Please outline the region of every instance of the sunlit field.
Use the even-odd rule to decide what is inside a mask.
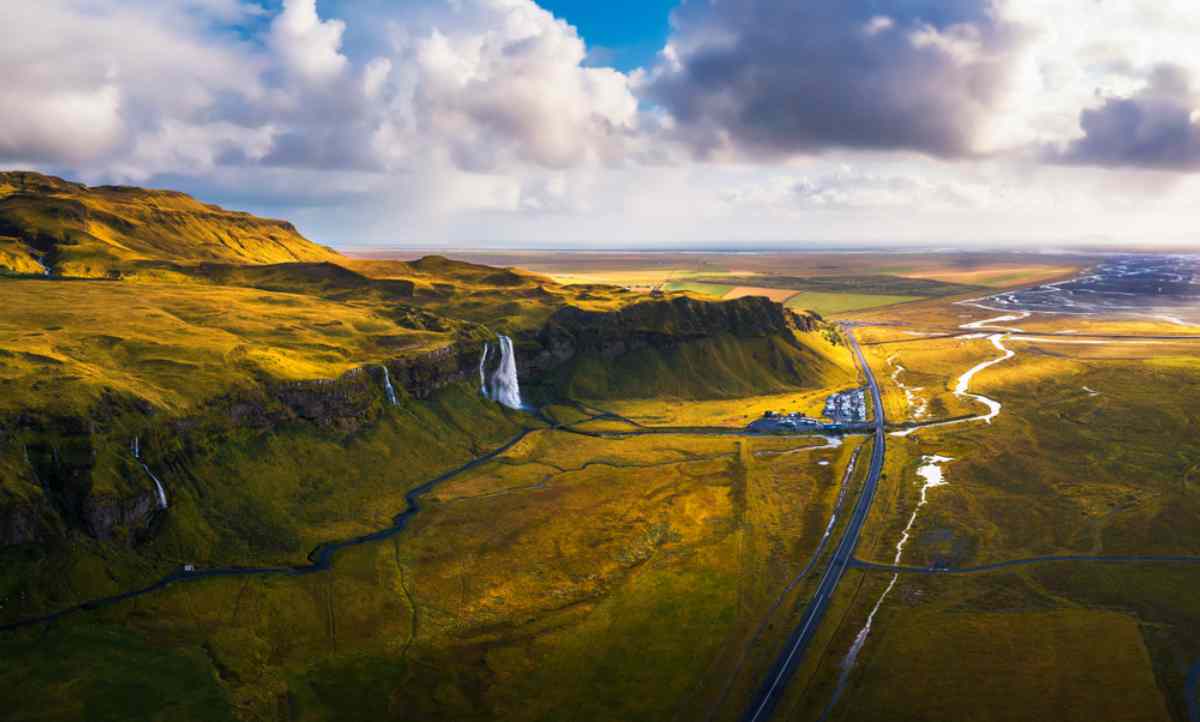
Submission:
[[[1197,476],[1200,448],[1192,432],[1198,425],[1200,341],[1135,337],[1186,334],[1187,328],[1135,321],[1036,316],[1000,324],[1018,326],[1029,334],[1001,333],[1003,345],[1016,355],[973,376],[969,390],[1000,402],[1001,410],[991,423],[977,420],[919,429],[907,436],[888,436],[889,477],[900,486],[884,486],[873,510],[874,537],[859,547],[859,559],[891,565],[906,522],[916,512],[903,544],[902,565],[956,569],[1046,556],[1149,557],[1144,563],[1049,561],[961,576],[903,574],[885,597],[891,572],[861,571],[846,588],[839,629],[830,639],[787,704],[800,719],[867,719],[883,715],[897,719],[1177,719],[1185,714],[1185,678],[1195,661],[1196,611],[1186,591],[1200,572],[1200,564],[1154,562],[1153,558],[1200,557],[1200,497]],[[949,332],[962,323],[999,315],[984,310],[928,304],[909,317],[896,313],[877,320],[907,325],[859,329],[872,345],[867,354],[884,384],[885,405],[892,428],[986,413],[986,406],[953,392],[959,376],[975,365],[1002,355],[987,339],[924,338],[914,335],[941,326]],[[933,454],[953,460],[940,464],[945,483],[927,490],[927,505],[917,507],[923,482],[914,471]],[[870,631],[853,667],[844,667],[853,642],[882,596]],[[845,675],[835,708],[825,710]]]
[[[761,661],[746,652],[771,643],[786,625],[760,629],[777,596],[819,541],[855,444],[814,451],[786,441],[663,436],[611,440],[547,431],[532,434],[502,457],[437,487],[407,537],[347,550],[327,575],[197,582],[61,624],[41,641],[64,650],[54,665],[6,669],[4,682],[40,690],[19,703],[22,709],[37,710],[55,697],[53,678],[78,655],[121,651],[123,663],[84,683],[80,700],[90,700],[108,685],[134,685],[134,669],[169,647],[183,666],[189,650],[207,650],[226,671],[222,681],[238,708],[269,710],[282,689],[290,689],[301,719],[332,713],[354,698],[358,709],[452,718],[539,719],[575,699],[575,719],[645,718],[673,712],[681,700],[691,698],[695,715],[728,692],[722,682],[734,669],[753,671]],[[197,714],[208,696],[221,694],[208,683],[195,683],[184,703]],[[2,641],[7,656],[34,638],[22,634]],[[181,666],[180,675],[203,675]]]

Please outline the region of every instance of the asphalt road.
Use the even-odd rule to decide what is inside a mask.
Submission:
[[[1143,564],[1200,564],[1200,556],[1167,556],[1163,555],[1133,556],[1052,555],[1011,560],[970,567],[923,567],[874,563],[855,559],[850,567],[871,571],[894,573],[927,574],[933,575],[956,574],[976,574],[1013,567],[1056,562],[1097,563],[1114,564],[1118,563]]]
[[[1190,668],[1185,685],[1185,690],[1187,697],[1186,701],[1190,722],[1200,722],[1200,659]]]
[[[70,614],[96,610],[138,597],[154,593],[173,585],[220,577],[271,576],[283,575],[300,576],[329,570],[337,552],[343,549],[389,538],[403,532],[411,518],[421,511],[420,498],[440,484],[501,456],[536,429],[524,428],[500,447],[419,485],[406,493],[407,505],[405,511],[394,517],[391,525],[373,533],[319,545],[308,556],[309,563],[304,565],[269,567],[225,567],[200,569],[188,571],[179,568],[146,587],[106,597],[95,599],[46,615],[0,624],[0,632],[7,632],[31,626],[54,622]]]
[[[852,564],[862,528],[867,518],[882,471],[885,452],[885,422],[882,400],[877,382],[851,330],[846,335],[867,380],[875,410],[874,429],[874,441],[867,478],[846,529],[821,579],[815,594],[806,608],[798,627],[794,630],[743,717],[746,722],[762,722],[771,718],[791,679],[797,666],[802,660],[847,568]]]

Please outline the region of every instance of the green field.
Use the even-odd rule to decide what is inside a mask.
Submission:
[[[723,297],[731,291],[735,286],[727,284],[706,283],[685,281],[672,281],[664,285],[664,290],[669,291],[673,291],[690,292],[717,298]]]
[[[855,293],[847,293],[803,291],[789,298],[785,305],[790,308],[808,310],[824,315],[830,315],[860,310],[876,308],[914,301],[922,299],[918,296],[886,295]]]

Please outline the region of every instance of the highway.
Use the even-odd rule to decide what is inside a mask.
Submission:
[[[771,718],[779,701],[783,696],[796,668],[802,660],[812,640],[846,570],[855,561],[855,553],[862,528],[868,516],[882,471],[885,452],[885,419],[880,391],[874,375],[852,331],[847,330],[846,335],[867,381],[874,407],[874,440],[867,477],[846,529],[825,570],[815,594],[808,604],[799,624],[788,639],[758,692],[754,696],[742,719],[748,722],[762,722]]]
[[[923,567],[877,563],[855,559],[851,564],[852,568],[877,572],[937,575],[951,575],[976,574],[1028,565],[1066,562],[1110,564],[1200,564],[1200,556],[1166,555],[1135,556],[1071,555],[1050,555],[1020,559],[1010,560],[970,567]]]

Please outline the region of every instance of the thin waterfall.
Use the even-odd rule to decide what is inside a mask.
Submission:
[[[168,503],[163,484],[151,470],[147,464],[141,459],[140,452],[140,437],[135,437],[131,445],[131,449],[133,456],[138,462],[149,477],[154,482],[156,489],[156,496],[159,508],[164,510],[168,508]]]
[[[499,335],[498,342],[500,356],[497,368],[488,376],[485,368],[489,353],[489,347],[485,342],[484,353],[480,363],[481,390],[485,397],[511,409],[520,410],[524,408],[520,394],[514,346],[510,338],[504,335]]]
[[[394,388],[390,379],[390,374],[387,366],[383,364],[383,379],[385,392],[389,403],[393,406],[398,406],[399,402]]]
[[[488,384],[486,374],[486,363],[488,358],[490,347],[488,343],[484,342],[482,354],[479,365],[479,370],[480,390],[485,398],[491,398],[488,388]]]

